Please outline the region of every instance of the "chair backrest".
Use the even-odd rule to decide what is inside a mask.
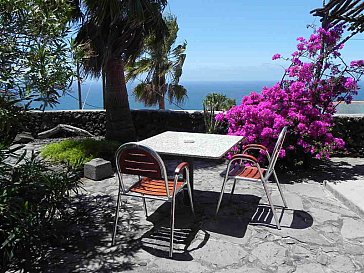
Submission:
[[[269,165],[267,169],[266,176],[269,177],[272,173],[274,169],[274,167],[276,163],[281,149],[287,132],[287,128],[285,125],[279,135],[273,151]]]
[[[131,142],[121,145],[116,152],[116,164],[119,177],[119,181],[121,184],[123,192],[125,192],[125,187],[122,178],[122,174],[138,175],[138,176],[151,178],[153,179],[164,180],[168,198],[169,194],[167,175],[166,169],[162,159],[154,150],[149,147],[136,143]]]

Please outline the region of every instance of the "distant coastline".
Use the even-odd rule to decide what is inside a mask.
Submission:
[[[278,81],[234,81],[220,82],[203,81],[199,82],[181,82],[187,90],[188,97],[184,103],[178,106],[172,103],[166,102],[166,108],[173,110],[203,110],[202,102],[204,98],[208,93],[217,92],[225,94],[228,97],[235,99],[238,105],[244,96],[248,95],[252,92],[260,92],[264,86],[268,87],[273,85]],[[82,100],[84,103],[84,109],[102,109],[103,102],[102,95],[102,87],[101,82],[90,81],[82,84]],[[66,95],[60,98],[59,102],[53,110],[73,110],[78,109],[78,105],[76,84],[72,85],[70,95]],[[348,105],[339,105],[338,108],[339,112],[348,113],[354,112],[357,113],[364,113],[364,85],[361,81],[361,88],[358,95],[354,97],[355,103]],[[131,109],[157,109],[157,107],[144,107],[143,103],[136,102],[132,93],[132,91],[136,83],[128,84],[129,103]]]

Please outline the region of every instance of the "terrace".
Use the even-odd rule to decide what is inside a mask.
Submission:
[[[118,185],[116,176],[99,181],[82,179],[83,185],[78,194],[72,198],[73,216],[61,224],[56,232],[60,241],[50,243],[42,259],[31,266],[43,272],[222,272],[334,272],[362,272],[364,268],[364,221],[360,216],[364,212],[363,207],[355,213],[351,204],[347,207],[330,192],[329,186],[352,184],[357,186],[355,190],[363,193],[364,167],[364,160],[360,158],[349,158],[341,157],[322,162],[308,171],[299,171],[289,174],[279,174],[288,205],[287,209],[278,208],[282,230],[277,230],[262,187],[257,183],[238,183],[233,198],[229,202],[229,194],[225,194],[219,216],[214,216],[226,163],[202,160],[195,161],[195,200],[196,218],[192,217],[189,208],[184,206],[180,194],[176,210],[175,251],[173,260],[168,258],[169,240],[169,205],[156,201],[147,202],[149,217],[145,218],[142,203],[139,199],[123,199],[118,233],[115,246],[111,246],[111,239]],[[279,194],[274,185],[269,185],[275,204],[282,205]],[[43,144],[38,141],[25,145],[27,149],[37,149]],[[168,159],[167,168],[172,171],[176,161]],[[230,191],[232,183],[229,183],[226,192]]]
[[[179,195],[176,208],[175,242],[173,259],[168,258],[169,242],[169,205],[156,200],[147,202],[148,218],[145,217],[141,200],[132,198],[123,198],[120,213],[119,228],[116,239],[116,245],[112,246],[111,241],[118,185],[116,176],[97,181],[83,178],[81,187],[71,200],[72,212],[55,227],[56,240],[47,241],[43,247],[44,253],[31,264],[31,268],[43,272],[230,272],[314,272],[361,272],[364,268],[364,219],[364,208],[360,197],[364,192],[364,162],[363,158],[335,157],[328,161],[317,161],[311,169],[278,173],[289,208],[284,209],[277,189],[273,184],[269,184],[274,204],[278,205],[278,212],[282,229],[277,231],[269,204],[260,183],[238,183],[233,198],[228,199],[232,184],[228,182],[219,215],[215,217],[216,206],[226,166],[226,161],[195,160],[194,166],[195,208],[197,217],[193,218],[189,208],[184,205],[182,195]],[[25,145],[22,149],[38,151],[48,140],[36,140]],[[169,172],[173,171],[177,161],[167,157],[165,161]],[[344,194],[349,189],[349,195]]]
[[[0,170],[0,272],[269,272],[273,273],[332,272],[364,273],[364,125],[362,85],[364,62],[357,43],[364,32],[364,2],[359,0],[330,0],[319,9],[313,1],[266,3],[264,7],[254,2],[247,5],[239,1],[210,1],[209,9],[200,1],[147,0],[137,1],[46,1],[6,0],[0,3]],[[81,92],[83,83],[94,81],[100,79],[94,91]],[[202,84],[180,81],[183,72],[188,80],[219,80],[221,85],[208,81]],[[178,42],[178,31],[186,26],[187,41]],[[179,24],[168,2],[178,10]],[[143,103],[146,109],[132,110],[138,103]],[[50,111],[58,102],[59,108],[71,110]],[[259,148],[251,154],[246,154],[248,147]],[[286,52],[290,40],[297,44],[290,46],[293,52]],[[68,97],[79,107],[69,106]],[[275,171],[283,189],[283,198]],[[98,110],[86,111],[87,106]],[[320,20],[313,19],[308,10]],[[121,181],[121,172],[127,176]],[[248,178],[248,182],[236,179]]]

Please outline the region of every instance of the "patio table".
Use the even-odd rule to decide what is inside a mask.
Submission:
[[[169,131],[162,133],[146,139],[139,142],[140,144],[148,146],[157,152],[158,154],[172,156],[181,158],[189,163],[189,175],[192,192],[193,194],[193,163],[195,158],[216,160],[220,159],[234,146],[240,142],[243,138],[242,136],[221,135],[213,134],[196,133],[182,132]],[[188,204],[188,195],[184,193],[185,199],[185,204]]]

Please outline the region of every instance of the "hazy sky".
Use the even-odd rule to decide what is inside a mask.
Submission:
[[[187,57],[184,67],[182,81],[236,81],[277,80],[282,76],[284,62],[271,61],[271,57],[277,52],[288,57],[296,48],[296,38],[300,36],[307,37],[311,34],[312,29],[306,29],[308,24],[320,25],[319,18],[311,16],[309,11],[322,6],[322,0],[256,0],[252,1],[240,0],[170,0],[166,10],[176,15],[180,29],[179,34],[179,41],[187,40]],[[347,43],[343,51],[343,57],[349,61],[353,59],[364,59],[364,35],[355,37],[362,40],[352,40]]]

